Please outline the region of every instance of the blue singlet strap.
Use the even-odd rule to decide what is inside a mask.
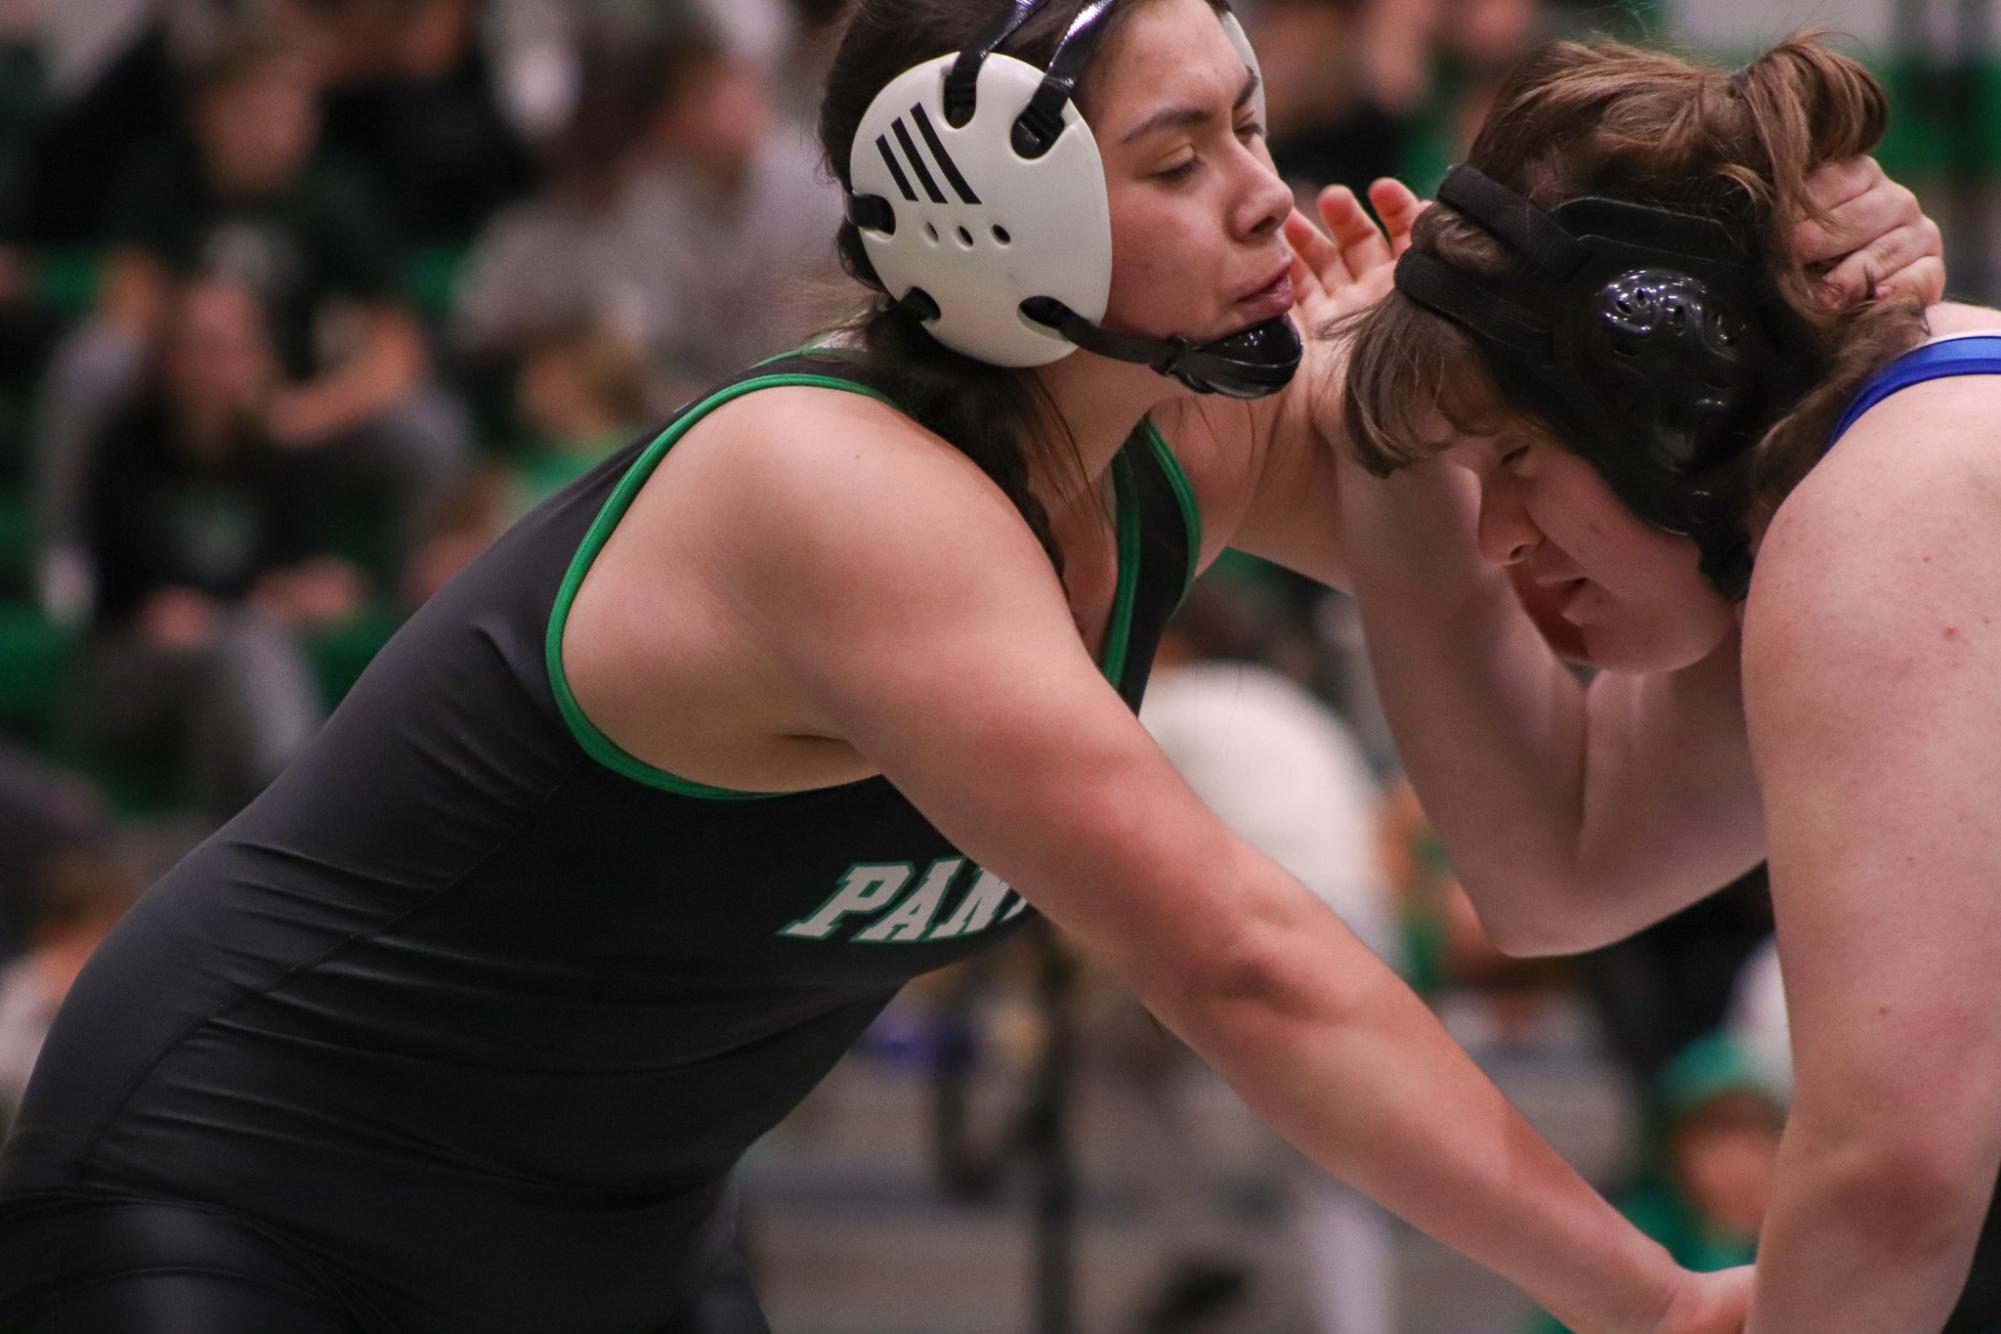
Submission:
[[[1914,348],[1887,364],[1868,381],[1837,423],[1827,443],[1830,449],[1865,412],[1896,392],[1925,381],[1969,374],[2001,374],[2001,332],[1953,337]]]

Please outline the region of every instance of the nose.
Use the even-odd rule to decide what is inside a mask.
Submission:
[[[1482,556],[1491,563],[1502,566],[1519,564],[1535,551],[1544,538],[1542,532],[1528,513],[1517,488],[1504,478],[1489,478],[1482,483],[1477,535],[1477,544]]]
[[[1272,166],[1260,143],[1244,148],[1239,160],[1247,174],[1245,186],[1240,194],[1234,221],[1239,235],[1246,239],[1264,239],[1279,229],[1294,207],[1293,192]]]

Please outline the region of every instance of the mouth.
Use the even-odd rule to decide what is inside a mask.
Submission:
[[[1570,614],[1577,600],[1590,585],[1590,579],[1581,576],[1552,581],[1544,585],[1549,591],[1556,613],[1566,619],[1571,619]]]
[[[1287,313],[1292,309],[1295,296],[1291,273],[1290,259],[1260,285],[1245,292],[1236,299],[1235,305],[1242,309],[1255,312],[1260,320]]]

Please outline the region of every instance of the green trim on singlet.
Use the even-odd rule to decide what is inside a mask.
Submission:
[[[812,791],[766,792],[718,787],[683,778],[649,764],[624,750],[589,719],[574,695],[562,665],[561,648],[568,615],[585,576],[641,488],[672,446],[707,413],[753,391],[779,387],[818,387],[859,394],[896,407],[887,396],[861,383],[836,377],[793,372],[761,376],[725,388],[687,410],[652,441],[624,475],[599,512],[571,560],[552,609],[545,639],[545,666],[559,710],[577,743],[598,763],[635,782],[680,795],[711,800],[764,800]],[[1118,531],[1118,584],[1101,667],[1115,688],[1124,674],[1139,571],[1140,510],[1129,459],[1123,451],[1113,461]]]
[[[1136,591],[1140,570],[1139,546],[1141,533],[1140,503],[1131,460],[1123,449],[1113,460],[1118,536],[1118,574],[1115,598],[1106,634],[1103,673],[1115,689],[1119,688],[1125,672]]]
[[[1188,564],[1182,595],[1184,599],[1199,573],[1203,531],[1201,512],[1191,484],[1172,449],[1149,416],[1141,422],[1145,434],[1179,504],[1185,525],[1188,549]]]
[[[681,795],[720,800],[766,799],[787,794],[727,789],[685,779],[650,765],[621,748],[590,720],[574,696],[562,664],[561,646],[568,615],[586,574],[643,485],[673,445],[712,410],[756,390],[779,387],[818,387],[862,394],[889,404],[887,397],[858,383],[833,377],[794,373],[758,377],[727,387],[690,408],[655,438],[622,478],[601,509],[570,562],[551,613],[545,641],[545,661],[550,683],[560,710],[574,738],[592,758],[625,778]]]

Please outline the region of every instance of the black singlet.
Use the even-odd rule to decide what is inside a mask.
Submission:
[[[733,1164],[832,1067],[903,981],[1010,935],[1031,916],[1012,889],[960,856],[884,778],[775,797],[708,789],[653,770],[616,748],[580,714],[554,653],[573,591],[639,487],[677,437],[714,407],[765,386],[810,384],[878,396],[846,361],[825,352],[768,362],[605,462],[529,515],[413,616],[372,664],[308,750],[272,787],[157,884],[102,945],[64,1005],[0,1162],[0,1328],[45,1292],[48,1239],[104,1227],[143,1254],[161,1231],[143,1213],[163,1201],[198,1206],[163,1230],[265,1237],[288,1279],[350,1327],[413,1334],[632,1334],[658,1328],[695,1290]],[[1185,590],[1199,543],[1192,494],[1166,446],[1145,424],[1114,462],[1120,574],[1103,667],[1136,707],[1162,624]],[[105,1223],[107,1203],[140,1209]],[[56,1257],[89,1270],[97,1253]]]

